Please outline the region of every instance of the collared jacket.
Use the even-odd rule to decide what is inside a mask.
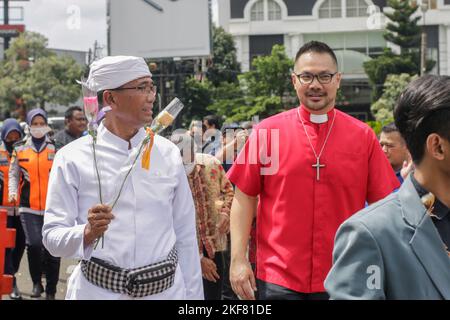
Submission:
[[[55,145],[57,150],[61,149],[64,146],[74,141],[80,137],[75,137],[72,135],[70,133],[67,129],[64,129],[55,134],[54,139]]]
[[[38,151],[32,142],[32,138],[29,137],[14,145],[14,148],[10,163],[9,172],[9,195],[18,194],[20,191],[20,196],[19,213],[25,212],[39,215],[43,215],[45,209],[49,176],[55,154],[55,145],[48,136]]]
[[[435,300],[450,299],[450,260],[443,241],[434,225],[409,176],[404,182],[399,191],[363,210],[351,217],[339,228],[336,237],[333,255],[333,266],[325,281],[325,288],[332,299],[392,299],[411,300],[430,299]]]

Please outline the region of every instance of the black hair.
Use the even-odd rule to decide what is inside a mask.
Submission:
[[[399,132],[399,131],[394,122],[392,122],[382,127],[381,132],[386,133]]]
[[[335,62],[336,66],[338,66],[338,63],[337,58],[333,50],[325,43],[317,41],[310,41],[302,46],[297,53],[295,59],[295,63],[303,54],[311,52],[318,53],[322,53],[329,54]]]
[[[227,132],[227,131],[231,130],[235,131],[240,130],[244,130],[244,128],[239,125],[235,123],[230,123],[232,124],[224,124],[221,129],[222,136],[226,136]]]
[[[77,111],[83,112],[84,111],[80,108],[82,107],[77,106],[73,106],[69,108],[68,108],[65,113],[65,119],[68,120],[72,119],[74,112]]]
[[[427,75],[417,79],[410,83],[406,89],[401,95],[394,110],[395,123],[406,142],[408,148],[415,163],[419,164],[424,157],[426,140],[430,134],[435,133],[444,138],[450,141],[450,77],[444,76]]]
[[[204,121],[207,121],[208,125],[210,125],[210,126],[214,125],[216,129],[219,129],[220,127],[219,122],[219,118],[215,115],[208,115],[203,118]]]
[[[100,90],[102,91],[98,91],[97,94],[97,99],[99,108],[100,110],[103,106],[103,94],[105,90]]]

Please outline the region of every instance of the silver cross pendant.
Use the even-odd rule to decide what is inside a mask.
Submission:
[[[311,167],[316,168],[316,178],[318,182],[320,179],[320,169],[325,167],[325,165],[320,163],[320,159],[321,158],[317,157],[317,161],[316,164],[311,165],[313,166]]]

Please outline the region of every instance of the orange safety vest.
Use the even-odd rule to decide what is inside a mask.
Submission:
[[[4,143],[0,143],[0,187],[2,196],[0,198],[0,206],[9,207],[14,207],[14,203],[8,201],[9,195],[8,183],[9,181],[9,172],[10,156],[8,152],[5,147]]]
[[[55,146],[48,143],[42,151],[37,152],[30,146],[25,144],[16,147],[16,158],[12,161],[18,161],[22,174],[20,185],[20,190],[21,194],[20,199],[20,208],[29,208],[33,210],[40,211],[45,210],[47,192],[49,176],[55,154]],[[24,175],[25,175],[29,178],[27,179]]]

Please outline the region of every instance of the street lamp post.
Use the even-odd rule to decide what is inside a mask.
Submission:
[[[426,71],[426,60],[427,40],[427,36],[425,28],[425,18],[426,12],[428,9],[428,0],[422,0],[420,4],[420,7],[422,12],[423,20],[421,36],[421,59],[420,72],[420,76],[421,76],[425,75]]]
[[[8,25],[9,23],[9,0],[5,0],[3,1],[4,13],[4,25]],[[9,47],[10,39],[9,37],[4,37],[4,54],[6,58],[6,51]]]

